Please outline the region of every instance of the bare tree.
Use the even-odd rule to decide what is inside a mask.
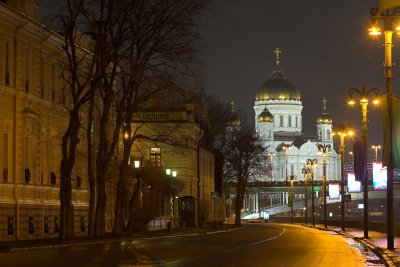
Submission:
[[[249,181],[258,175],[263,174],[263,167],[266,162],[264,155],[266,148],[262,146],[260,140],[254,133],[252,127],[245,125],[243,125],[243,120],[240,124],[238,123],[232,125],[227,129],[226,142],[223,151],[225,161],[224,166],[225,178],[227,182],[230,182],[236,186],[236,194],[235,225],[241,225],[241,211],[243,207],[243,201],[246,190],[246,187]]]
[[[60,169],[61,174],[60,189],[60,240],[67,240],[71,238],[72,234],[72,207],[71,198],[72,194],[71,177],[73,168],[75,163],[77,147],[79,143],[79,134],[82,126],[80,114],[83,110],[83,107],[90,97],[91,93],[88,85],[91,79],[94,67],[94,59],[93,55],[79,45],[86,41],[84,36],[77,30],[77,26],[80,24],[81,12],[84,4],[84,0],[66,0],[65,13],[59,16],[61,22],[62,32],[64,39],[62,47],[65,53],[67,60],[63,65],[64,69],[64,79],[67,84],[66,96],[71,100],[71,104],[65,107],[69,113],[69,125],[62,139],[62,157]]]
[[[130,0],[131,15],[128,21],[131,34],[129,38],[130,42],[126,60],[126,64],[123,70],[125,77],[123,84],[123,97],[119,106],[124,108],[121,112],[123,116],[123,121],[128,138],[124,140],[122,158],[119,168],[119,177],[117,185],[115,217],[114,224],[114,235],[121,235],[123,227],[123,219],[126,214],[124,207],[126,196],[126,182],[128,161],[131,149],[135,141],[144,137],[135,135],[131,128],[131,124],[136,111],[149,105],[158,105],[165,106],[169,100],[174,101],[174,97],[180,100],[193,83],[195,76],[191,70],[193,65],[196,61],[195,57],[198,50],[198,40],[197,27],[199,16],[205,5],[206,0],[155,0],[151,1],[145,0]]]

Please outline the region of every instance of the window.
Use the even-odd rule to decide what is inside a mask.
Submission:
[[[295,118],[295,127],[298,128],[298,119],[296,115]]]
[[[27,169],[31,168],[30,167],[30,139],[27,135],[25,138],[24,145],[24,167]]]
[[[288,126],[291,127],[292,127],[292,118],[289,114],[288,119]]]
[[[330,139],[330,132],[331,131],[327,130],[327,139]]]
[[[8,133],[4,133],[3,138],[3,160],[4,158],[3,165],[3,181],[6,182],[8,181],[8,171],[9,151],[9,146]]]
[[[45,59],[41,58],[40,65],[40,77],[41,89],[41,93],[42,99],[45,95],[44,80],[44,60]]]
[[[284,119],[283,115],[280,115],[280,127],[283,127],[283,117]]]
[[[56,79],[56,66],[54,65],[52,65],[51,78],[51,89],[52,93],[51,96],[53,103],[55,100],[55,95]]]
[[[150,148],[150,159],[152,166],[157,167],[161,167],[161,155],[160,148]]]
[[[30,48],[26,48],[25,53],[25,67],[24,71],[25,81],[25,91],[28,92],[29,92],[30,88],[30,62],[31,64],[30,57],[31,53]]]
[[[6,40],[5,45],[5,85],[8,86],[10,85],[10,41],[8,40]]]

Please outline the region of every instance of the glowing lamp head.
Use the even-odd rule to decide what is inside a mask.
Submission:
[[[166,174],[169,175],[171,174],[171,169],[166,169]]]
[[[382,34],[382,33],[379,27],[375,25],[373,26],[372,26],[368,29],[369,35],[376,36]]]
[[[172,176],[175,177],[177,176],[177,171],[172,171]]]
[[[127,139],[128,139],[129,136],[127,131],[126,133],[125,131],[124,138]]]
[[[379,101],[378,98],[374,98],[372,103],[375,105],[379,105]]]
[[[134,168],[139,168],[140,166],[140,161],[139,160],[135,160],[134,163]]]
[[[355,102],[353,98],[349,98],[347,103],[351,106],[355,105]]]

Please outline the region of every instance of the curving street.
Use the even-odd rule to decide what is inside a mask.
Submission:
[[[294,225],[266,224],[245,224],[242,229],[232,231],[209,234],[200,234],[171,236],[152,238],[145,238],[128,241],[119,241],[44,248],[26,251],[13,252],[0,254],[0,261],[2,266],[25,266],[27,262],[31,266],[130,266],[344,266],[348,267],[355,266],[364,266],[364,258],[358,250],[350,246],[343,237],[329,232]]]

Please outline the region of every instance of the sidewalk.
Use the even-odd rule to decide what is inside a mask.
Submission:
[[[364,239],[364,231],[361,229],[350,228],[346,228],[346,231],[342,231],[341,227],[331,226],[328,225],[328,231],[333,231],[343,236],[351,238],[358,242],[359,242],[366,246],[380,257],[390,266],[400,266],[400,237],[394,237],[394,245],[395,249],[392,251],[387,249],[387,238],[385,233],[378,232],[374,231],[368,231],[369,239]],[[320,224],[315,227],[321,230],[326,230],[323,225]]]

